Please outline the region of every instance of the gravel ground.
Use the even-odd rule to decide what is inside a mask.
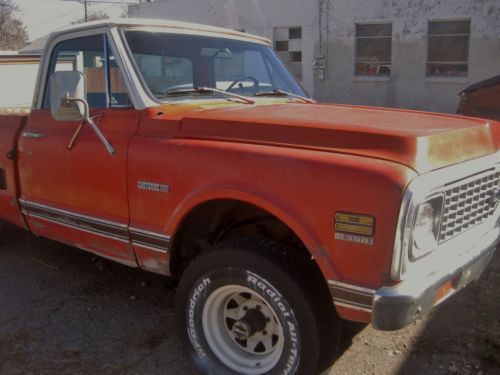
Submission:
[[[165,278],[112,263],[77,249],[34,236],[0,221],[0,374],[196,374],[182,350],[176,336],[173,304],[175,291],[169,287]],[[500,374],[500,250],[494,260],[479,282],[437,308],[423,319],[402,330],[394,332],[378,332],[369,326],[346,323],[343,341],[343,352],[329,374]]]

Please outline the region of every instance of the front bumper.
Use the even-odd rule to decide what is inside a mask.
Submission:
[[[443,301],[460,290],[473,281],[477,280],[490,261],[496,248],[492,247],[486,251],[478,258],[456,271],[454,275],[444,277],[426,288],[423,292],[413,293],[407,290],[403,287],[384,287],[375,292],[372,308],[372,324],[376,329],[383,330],[396,330],[404,327],[419,317],[435,305]]]
[[[371,322],[374,328],[381,330],[395,330],[403,328],[425,313],[434,306],[442,302],[472,282],[478,279],[489,263],[500,240],[500,218],[494,228],[481,237],[477,238],[476,243],[466,251],[455,253],[448,253],[441,261],[441,266],[435,271],[429,274],[416,274],[393,286],[387,286],[376,290],[337,281],[329,281],[330,290],[336,306],[342,309],[343,318]]]

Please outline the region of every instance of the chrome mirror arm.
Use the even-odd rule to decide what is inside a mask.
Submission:
[[[87,122],[91,127],[97,135],[106,148],[108,152],[111,156],[115,156],[115,151],[113,147],[105,137],[95,123],[92,118],[89,114],[89,108],[88,104],[85,100],[78,98],[72,98],[66,95],[61,101],[62,106],[68,106],[75,102],[82,103],[84,107],[83,121]],[[74,142],[76,137],[81,129],[82,123],[73,137],[68,146],[69,150]]]
[[[88,117],[87,121],[92,128],[98,136],[104,145],[111,156],[115,156],[115,151],[112,145],[110,144],[102,133],[96,125],[92,118]]]
[[[82,120],[79,125],[68,144],[67,149],[70,150],[72,149],[74,144],[84,125],[85,121],[86,120]]]

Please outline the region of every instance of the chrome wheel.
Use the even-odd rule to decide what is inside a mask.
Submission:
[[[246,287],[238,285],[227,285],[219,288],[212,292],[207,299],[202,311],[202,326],[208,344],[213,352],[222,363],[234,371],[247,374],[263,374],[272,369],[279,361],[283,352],[284,340],[283,328],[273,308],[255,291]]]

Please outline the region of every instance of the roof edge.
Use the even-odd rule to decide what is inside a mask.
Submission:
[[[86,30],[101,27],[119,27],[153,27],[174,29],[207,32],[233,37],[242,38],[256,41],[257,42],[272,45],[272,42],[268,39],[257,35],[241,32],[227,28],[202,24],[162,19],[144,18],[113,18],[109,19],[88,22],[76,25],[69,26],[53,32],[50,36],[50,40],[61,34],[69,32]]]

